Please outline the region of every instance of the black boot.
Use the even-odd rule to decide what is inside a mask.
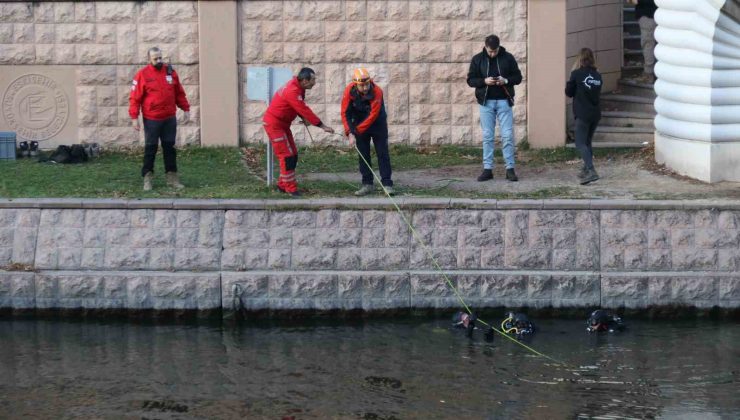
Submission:
[[[514,168],[510,168],[506,170],[506,179],[510,181],[514,182],[518,181],[518,178],[515,172]]]
[[[579,180],[583,179],[586,175],[588,173],[588,169],[584,165],[580,170],[577,176]]]
[[[596,169],[590,168],[592,169],[587,170],[586,174],[580,180],[581,185],[585,185],[595,181],[599,179],[599,176],[595,170]]]
[[[492,169],[484,169],[481,174],[481,175],[478,176],[477,181],[481,182],[493,179]]]
[[[20,157],[28,157],[29,155],[29,147],[28,142],[24,141],[23,141],[19,143]]]

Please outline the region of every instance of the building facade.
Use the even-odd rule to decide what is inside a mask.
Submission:
[[[96,142],[107,145],[128,146],[142,142],[141,134],[132,130],[127,110],[131,81],[137,69],[146,64],[147,49],[158,45],[180,75],[192,108],[190,121],[179,120],[178,144],[232,145],[265,141],[260,120],[266,104],[246,99],[246,73],[251,66],[312,67],[318,72],[318,83],[306,96],[310,105],[330,126],[340,126],[339,101],[353,68],[365,65],[385,91],[391,142],[410,145],[478,145],[481,133],[473,91],[465,81],[470,58],[482,49],[485,36],[498,33],[505,48],[517,58],[525,79],[517,88],[515,112],[515,139],[537,146],[555,146],[565,144],[565,100],[562,93],[571,57],[580,45],[593,47],[610,67],[607,76],[615,71],[611,58],[621,55],[618,36],[621,0],[573,0],[531,1],[519,0],[395,1],[256,1],[0,2],[0,92],[3,106],[0,115],[0,130],[16,131],[21,139],[40,141],[42,148],[80,142]],[[316,143],[331,144],[341,140],[318,131],[312,135]],[[296,130],[296,139],[304,145],[312,143],[303,130]]]

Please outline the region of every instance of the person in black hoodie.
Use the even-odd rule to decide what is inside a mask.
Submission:
[[[518,181],[515,171],[515,149],[513,127],[514,86],[520,84],[522,80],[522,75],[514,56],[501,47],[499,38],[495,35],[489,35],[485,40],[484,50],[472,57],[467,78],[467,84],[475,89],[475,96],[479,105],[481,125],[483,133],[483,171],[477,180],[482,181],[493,179],[495,123],[498,119],[501,133],[502,150],[506,166],[506,179],[510,181]]]
[[[565,95],[573,99],[573,109],[575,117],[575,127],[576,147],[580,153],[584,163],[583,167],[578,176],[580,183],[584,185],[600,179],[593,166],[592,137],[601,117],[600,102],[600,95],[602,84],[602,78],[596,67],[593,51],[588,48],[582,48],[579,53],[574,64],[569,80],[566,84]]]

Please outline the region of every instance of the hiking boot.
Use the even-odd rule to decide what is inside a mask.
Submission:
[[[374,192],[374,186],[370,184],[363,184],[361,188],[353,193],[355,194],[353,195],[360,197],[360,196],[364,196],[370,194]]]
[[[595,181],[599,179],[599,175],[597,173],[594,169],[589,169],[583,178],[581,178],[580,183],[581,185],[585,185]]]
[[[506,179],[509,181],[515,182],[518,181],[518,178],[515,172],[514,168],[510,168],[506,170]]]
[[[493,179],[492,169],[484,169],[481,174],[477,177],[477,181],[481,182]]]
[[[175,172],[170,172],[166,173],[166,179],[167,185],[175,189],[179,190],[185,188],[183,184],[180,183],[178,174]]]
[[[383,186],[384,189],[387,194],[391,196],[395,195],[395,192],[393,186]]]
[[[150,191],[152,190],[153,172],[149,172],[145,174],[144,179],[143,190],[146,191]]]
[[[579,180],[583,179],[586,175],[588,172],[587,168],[585,166],[581,168],[577,176]]]

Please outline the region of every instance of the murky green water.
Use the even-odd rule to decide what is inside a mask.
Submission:
[[[297,324],[293,322],[253,325],[140,325],[136,324],[0,319],[0,418],[286,418],[493,418],[656,418],[740,419],[740,324],[731,322],[692,321],[629,322],[630,330],[620,334],[588,336],[581,321],[547,320],[538,322],[540,331],[528,344],[571,366],[556,366],[498,337],[493,344],[465,338],[462,331],[449,329],[447,320],[411,320]]]

